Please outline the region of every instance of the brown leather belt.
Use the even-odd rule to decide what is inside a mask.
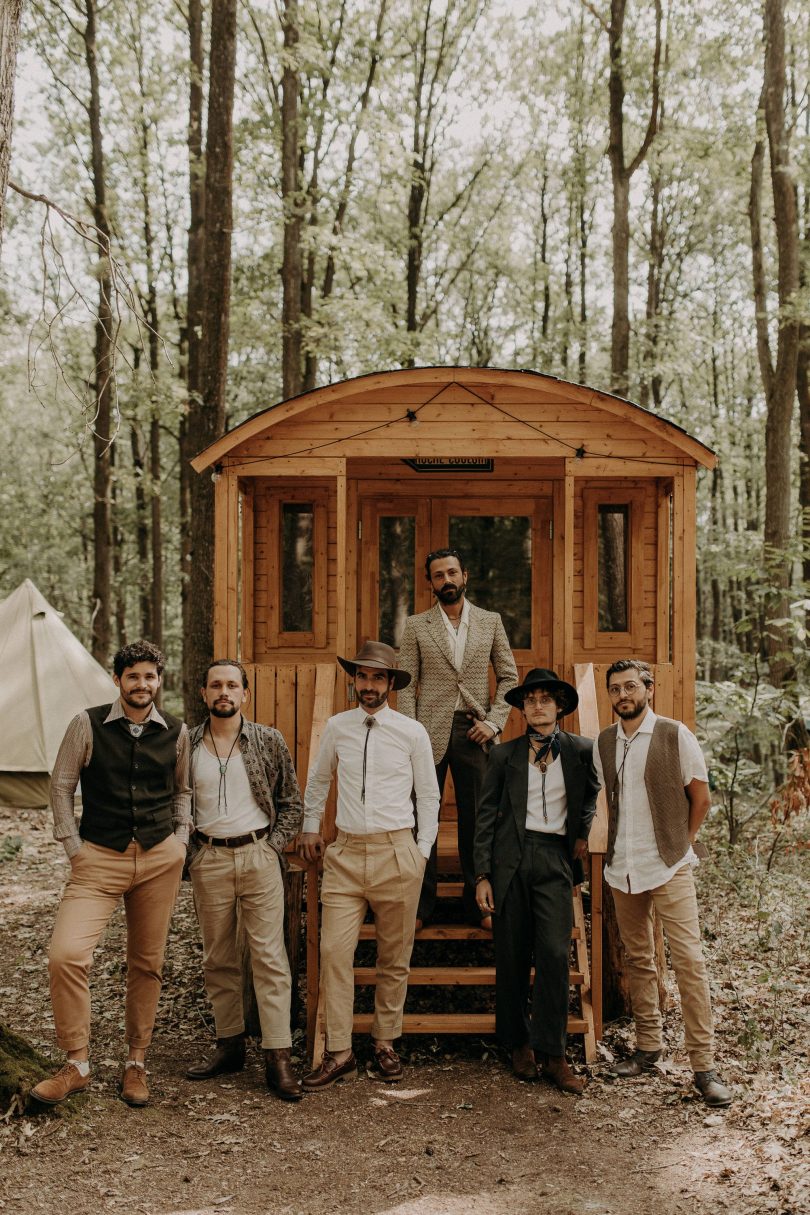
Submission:
[[[236,848],[255,842],[269,834],[271,829],[269,825],[254,831],[235,837],[217,838],[209,836],[199,829],[195,829],[195,836],[204,843],[215,847]]]

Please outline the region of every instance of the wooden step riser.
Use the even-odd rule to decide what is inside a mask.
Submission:
[[[495,1034],[495,1014],[454,1013],[450,1014],[406,1014],[403,1018],[403,1035],[414,1034],[467,1034],[472,1033]],[[353,1028],[356,1033],[369,1033],[372,1027],[373,1013],[354,1015]],[[587,1022],[582,1018],[569,1017],[566,1031],[570,1034],[584,1034],[588,1028]]]
[[[496,971],[494,967],[437,967],[435,968],[414,968],[409,972],[408,986],[494,986],[496,982]],[[376,970],[370,968],[354,968],[354,981],[356,986],[374,986],[377,982]],[[586,976],[580,971],[570,970],[569,981],[572,986],[583,986]],[[534,974],[532,970],[530,982],[534,982]]]
[[[432,940],[484,940],[493,941],[492,933],[466,925],[442,925],[430,924],[415,934],[415,941]],[[359,940],[373,940],[376,936],[376,927],[374,923],[365,923],[360,927]],[[575,927],[572,931],[571,940],[575,941],[581,939],[581,930]]]

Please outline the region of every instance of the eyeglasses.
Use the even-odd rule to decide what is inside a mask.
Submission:
[[[630,681],[623,684],[611,684],[608,690],[609,697],[616,697],[624,693],[633,695],[647,685],[634,681]]]

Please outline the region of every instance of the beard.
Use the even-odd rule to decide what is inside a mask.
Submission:
[[[237,706],[231,703],[217,702],[210,709],[211,715],[220,718],[229,718],[234,716],[239,711]]]
[[[642,714],[647,706],[647,702],[645,701],[639,704],[634,702],[630,708],[616,708],[616,714],[623,720],[633,720]]]
[[[365,690],[358,693],[358,698],[363,707],[370,709],[375,709],[380,707],[385,704],[388,698],[388,691],[378,693],[371,690]]]
[[[124,692],[123,689],[119,689],[121,698],[125,704],[137,710],[142,710],[155,702],[156,689],[147,688],[133,692]],[[149,697],[144,701],[143,697]]]
[[[456,587],[449,584],[435,592],[436,596],[442,603],[451,604],[457,603],[463,595],[465,590],[465,586]]]

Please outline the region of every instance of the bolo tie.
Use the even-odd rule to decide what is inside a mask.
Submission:
[[[361,790],[361,804],[365,804],[368,747],[371,729],[375,726],[375,719],[371,716],[365,716],[364,723],[367,731],[363,751],[362,781]]]
[[[614,781],[612,792],[614,806],[618,813],[619,803],[619,794],[623,792],[623,774],[628,755],[629,750],[632,744],[638,736],[638,731],[629,740],[625,738],[622,739],[624,749],[622,761],[618,768]]]
[[[530,747],[533,753],[533,762],[539,769],[541,776],[541,788],[543,819],[546,824],[548,820],[546,797],[546,773],[549,766],[560,755],[559,727],[556,725],[551,735],[542,734],[528,729],[527,733]]]
[[[240,713],[240,727],[224,760],[219,754],[210,726],[207,722],[208,733],[219,767],[219,778],[217,807],[218,813],[224,804],[225,818],[228,814],[227,791],[226,778],[228,765],[236,745],[241,735],[242,723],[243,719]]]

